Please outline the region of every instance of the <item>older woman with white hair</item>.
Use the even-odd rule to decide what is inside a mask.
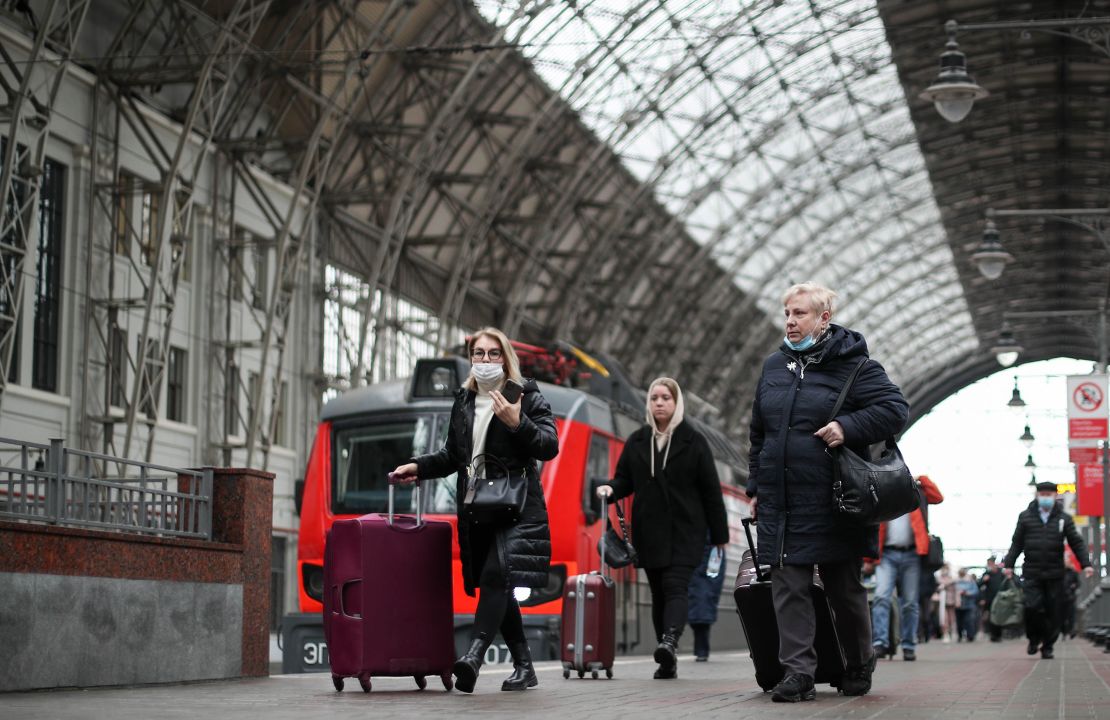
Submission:
[[[869,691],[875,662],[867,597],[860,580],[861,558],[874,556],[878,530],[844,524],[838,517],[833,500],[833,459],[826,449],[844,445],[864,454],[867,446],[901,432],[908,416],[908,404],[879,363],[869,359],[866,341],[860,333],[832,323],[836,293],[812,282],[792,286],[783,297],[785,336],[782,346],[765,361],[754,401],[750,431],[750,473],[747,489],[753,514],[758,513],[758,562],[771,565],[772,597],[780,634],[779,658],[786,675],[773,691],[772,700],[786,702],[815,699],[814,678],[818,659],[814,647],[816,620],[810,589],[816,564],[835,616],[848,667],[839,687],[845,695],[863,695]],[[829,417],[838,396],[859,363],[864,362],[836,418]]]
[[[598,487],[597,495],[615,500],[634,494],[631,516],[632,543],[636,547],[639,567],[645,570],[651,591],[653,624],[658,644],[653,657],[659,665],[653,676],[657,679],[677,678],[676,647],[688,615],[688,586],[695,567],[700,564],[707,533],[712,544],[723,550],[729,538],[726,512],[712,453],[705,437],[683,420],[684,408],[681,390],[674,379],[663,377],[653,381],[649,387],[646,412],[647,424],[632,434],[625,443],[612,482]]]

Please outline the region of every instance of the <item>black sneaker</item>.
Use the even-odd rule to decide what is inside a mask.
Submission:
[[[885,644],[876,644],[874,647],[874,652],[877,659],[882,659],[892,654],[890,652]]]
[[[1040,651],[1042,659],[1053,659],[1054,657],[1053,648],[1045,646],[1047,647],[1042,647]]]
[[[872,676],[876,665],[877,657],[877,652],[863,666],[849,666],[844,673],[839,690],[841,694],[848,696],[861,696],[866,694],[871,690]]]
[[[777,702],[794,702],[815,700],[816,693],[812,676],[792,672],[776,685],[772,692],[772,701]]]
[[[1033,640],[1029,640],[1027,647],[1027,651],[1026,649],[1028,655],[1035,655],[1038,651],[1039,647],[1039,643]]]
[[[904,661],[916,661],[916,654],[914,649],[904,648],[903,651],[903,657]]]

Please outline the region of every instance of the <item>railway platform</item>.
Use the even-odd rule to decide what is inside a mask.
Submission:
[[[0,695],[0,717],[27,720],[193,720],[200,718],[239,720],[331,720],[348,717],[368,718],[495,717],[547,720],[640,718],[758,719],[791,718],[892,718],[911,720],[931,718],[988,720],[995,718],[1059,718],[1110,719],[1110,655],[1081,639],[1058,643],[1054,661],[1027,656],[1021,640],[948,644],[933,642],[920,646],[916,663],[894,659],[879,663],[871,695],[842,698],[827,686],[819,686],[817,701],[792,705],[775,703],[756,686],[751,661],[744,651],[716,654],[706,663],[695,663],[691,656],[681,656],[678,681],[652,681],[653,664],[648,657],[619,659],[613,679],[564,679],[558,662],[538,663],[539,687],[523,693],[500,692],[500,683],[508,668],[494,667],[480,678],[474,695],[445,691],[435,682],[419,692],[411,678],[375,678],[372,693],[364,694],[355,682],[348,682],[345,692],[336,693],[327,674],[279,675],[260,679],[124,688],[46,691]]]

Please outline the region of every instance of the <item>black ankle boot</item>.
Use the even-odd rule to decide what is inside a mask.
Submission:
[[[656,677],[669,679],[675,677],[677,664],[676,652],[678,641],[678,631],[672,627],[662,636],[661,640],[654,653],[654,659],[660,666]]]
[[[502,691],[523,691],[530,687],[535,687],[538,683],[527,642],[520,642],[510,645],[509,649],[513,659],[513,673],[503,682]]]
[[[452,672],[455,676],[455,688],[463,692],[469,693],[473,692],[480,668],[484,661],[485,654],[492,640],[484,633],[480,633],[477,638],[473,639],[470,647],[465,654],[458,659],[453,665]]]

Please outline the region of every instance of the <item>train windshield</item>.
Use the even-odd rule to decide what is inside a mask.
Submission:
[[[386,513],[388,508],[388,473],[411,457],[429,452],[442,446],[448,427],[447,416],[430,414],[413,417],[364,418],[355,423],[337,425],[334,436],[333,514]],[[426,513],[455,513],[455,474],[446,478],[427,481],[423,484],[422,510]],[[395,513],[414,513],[413,487],[400,485],[395,492]]]

